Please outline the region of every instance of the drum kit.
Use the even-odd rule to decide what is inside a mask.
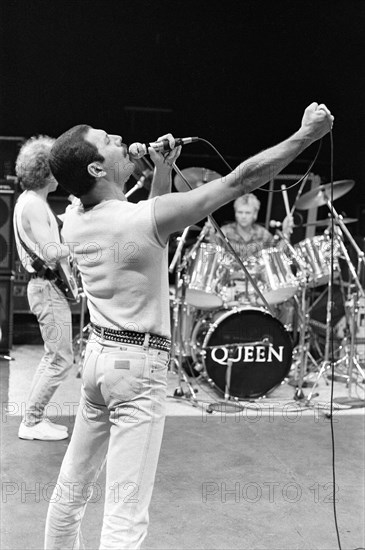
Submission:
[[[342,283],[340,259],[344,259],[349,267],[350,279],[347,285],[346,329],[340,348],[345,350],[336,364],[346,364],[350,392],[353,365],[365,382],[365,376],[356,352],[359,319],[357,306],[365,296],[360,281],[360,272],[364,267],[364,255],[347,229],[347,225],[358,220],[342,218],[334,209],[332,202],[349,191],[355,183],[351,180],[345,180],[317,187],[296,199],[295,207],[302,211],[327,204],[332,218],[315,222],[316,227],[327,227],[324,234],[305,239],[294,245],[287,241],[281,232],[277,231],[281,239],[277,243],[248,258],[239,258],[213,219],[209,217],[211,223],[222,239],[212,238],[209,223],[205,225],[191,247],[182,252],[190,228],[186,228],[178,239],[179,243],[169,269],[171,273],[175,271],[175,288],[171,295],[172,321],[172,355],[170,368],[178,370],[179,383],[174,396],[185,396],[196,406],[197,400],[193,386],[193,378],[207,381],[224,399],[221,403],[232,404],[266,397],[279,385],[288,380],[291,371],[296,389],[294,397],[309,405],[320,377],[325,374],[335,359],[330,351],[332,289],[333,281]],[[313,329],[309,313],[319,294],[327,296],[326,336],[324,350],[316,343],[317,359],[313,351]],[[185,179],[194,188],[220,176],[216,173],[203,168],[188,168],[177,172],[174,181],[176,189],[183,191]],[[306,377],[314,370],[318,374],[311,393],[306,400],[302,388],[306,386]],[[352,263],[344,243],[345,236],[357,253],[358,263],[357,270]],[[284,311],[291,311],[291,319],[281,317]],[[188,392],[183,391],[182,382],[187,384]]]

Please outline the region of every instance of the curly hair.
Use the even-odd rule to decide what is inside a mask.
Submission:
[[[50,155],[50,164],[53,175],[61,186],[69,192],[79,198],[90,191],[97,180],[88,173],[87,169],[89,164],[96,161],[105,161],[104,157],[99,153],[96,146],[85,140],[85,136],[91,127],[87,125],[83,124],[74,127],[62,134],[55,142]]]
[[[250,193],[249,193],[239,197],[235,200],[234,205],[235,210],[241,206],[243,206],[247,205],[252,206],[255,210],[256,213],[258,213],[261,204],[258,198],[254,194]]]
[[[22,146],[17,157],[16,164],[16,174],[19,179],[20,185],[23,190],[34,190],[43,188],[48,184],[49,180],[52,175],[49,162],[50,152],[55,140],[47,135],[34,136],[27,140]]]

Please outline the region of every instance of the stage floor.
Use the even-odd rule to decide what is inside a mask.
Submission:
[[[333,497],[336,499],[338,524],[343,550],[352,550],[364,546],[364,408],[345,409],[336,407],[333,419],[335,440],[336,486],[333,493],[332,476],[331,426],[327,413],[331,387],[321,378],[317,390],[319,394],[308,407],[293,399],[295,388],[285,381],[265,399],[259,399],[234,413],[215,412],[207,414],[207,404],[220,401],[220,396],[205,382],[194,383],[198,390],[196,407],[186,398],[173,398],[174,391],[179,384],[176,373],[169,373],[168,414],[154,492],[150,510],[150,529],[142,549],[277,550],[334,550],[338,548],[333,515]],[[52,485],[56,479],[69,440],[57,442],[25,441],[18,439],[17,432],[28,389],[42,351],[41,346],[16,346],[11,353],[15,361],[1,363],[0,372],[3,410],[1,428],[2,444],[1,550],[41,550],[43,545],[44,522]],[[81,384],[76,367],[58,391],[46,411],[55,422],[69,425],[71,432]],[[104,474],[99,478],[100,496],[88,505],[82,528],[87,550],[97,550],[103,509]],[[344,382],[335,381],[334,398],[340,398],[349,394]],[[362,388],[355,388],[353,394],[363,397]],[[308,396],[311,387],[303,389]]]

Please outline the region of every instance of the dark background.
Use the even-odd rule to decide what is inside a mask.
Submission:
[[[73,125],[84,122],[122,135],[125,142],[152,140],[169,130],[177,136],[198,135],[210,140],[233,164],[283,139],[298,128],[304,108],[313,101],[325,102],[335,116],[334,137],[334,180],[353,179],[357,185],[336,203],[337,210],[360,220],[350,227],[355,234],[365,234],[364,91],[364,2],[359,0],[301,1],[226,0],[222,1],[72,0],[4,0],[1,5],[2,37],[2,135],[9,136],[45,133],[55,137]],[[185,147],[178,164],[181,168],[189,166],[205,166],[225,174],[226,170],[207,147],[199,143]],[[330,180],[330,146],[326,136],[318,161],[312,170],[326,182]],[[304,173],[317,148],[312,146],[286,172],[296,174]],[[219,221],[232,217],[232,210],[228,207],[218,214]],[[256,191],[264,206],[268,195],[262,191]],[[321,207],[318,217],[326,217],[326,207]],[[130,111],[129,107],[147,108],[146,111]],[[283,204],[279,193],[273,200]]]

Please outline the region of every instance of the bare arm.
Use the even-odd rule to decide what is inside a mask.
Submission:
[[[165,169],[155,167],[149,195],[149,199],[171,193],[172,180],[171,175],[171,167],[166,165]]]
[[[60,243],[55,243],[52,233],[50,223],[48,212],[45,206],[40,205],[39,201],[29,203],[24,209],[22,216],[22,223],[28,237],[32,240],[36,247],[36,251],[39,252],[50,267],[54,267],[59,260],[70,255],[70,250],[68,246]]]
[[[325,106],[313,103],[305,110],[300,129],[286,140],[273,147],[261,152],[242,163],[226,176],[208,183],[192,191],[186,193],[166,195],[156,201],[155,215],[159,232],[162,239],[167,240],[169,234],[199,221],[215,210],[242,195],[250,192],[266,183],[291,162],[306,148],[329,132],[333,122],[333,118]]]

